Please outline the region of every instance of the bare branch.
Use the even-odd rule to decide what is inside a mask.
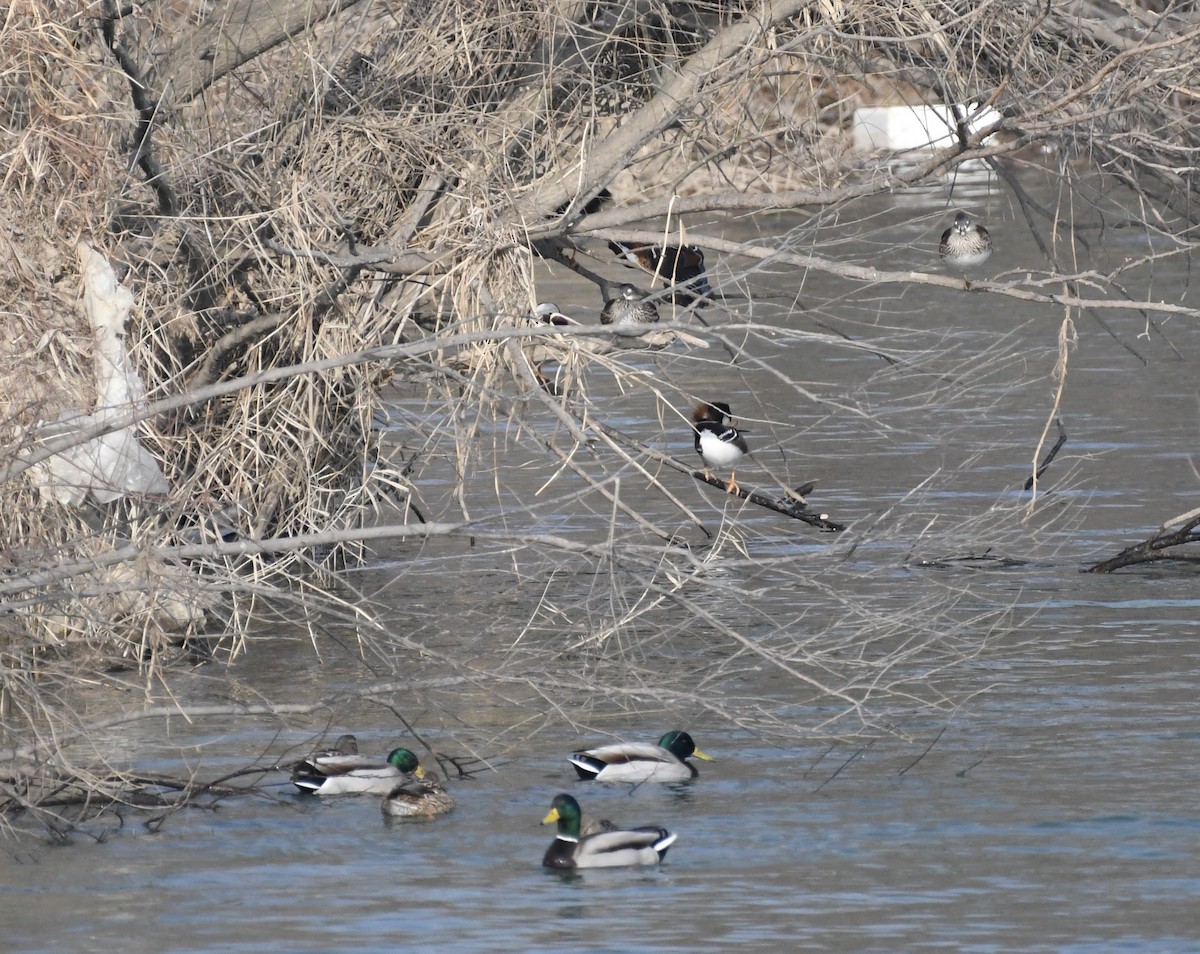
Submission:
[[[251,61],[280,44],[308,33],[319,23],[357,4],[360,0],[308,0],[298,3],[287,0],[225,0],[210,9],[204,23],[193,29],[179,41],[154,73],[153,81],[170,91],[170,100],[175,106],[187,103],[219,79],[238,67]]]

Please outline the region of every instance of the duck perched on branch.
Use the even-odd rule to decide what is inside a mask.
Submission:
[[[953,226],[949,228],[942,234],[939,246],[940,257],[948,266],[964,271],[982,265],[990,256],[993,250],[991,237],[986,228],[973,222],[966,213],[960,211],[956,216]],[[969,283],[964,274],[964,284],[969,287]]]
[[[618,334],[639,334],[647,330],[646,326],[659,322],[659,315],[654,304],[646,300],[644,296],[633,284],[625,283],[618,288],[616,297],[606,300],[601,312],[600,324],[611,326]]]
[[[725,421],[731,418],[730,404],[723,402],[697,404],[693,412],[694,446],[704,465],[705,478],[711,477],[710,468],[730,467],[730,476],[726,484],[729,494],[739,493],[740,489],[736,481],[736,470],[733,465],[749,452],[749,447],[743,433]]]

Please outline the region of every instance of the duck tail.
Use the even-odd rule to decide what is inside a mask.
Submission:
[[[303,791],[316,792],[326,780],[326,776],[308,761],[302,761],[295,764],[291,777],[291,781],[295,786]]]
[[[569,760],[575,769],[580,779],[595,779],[607,765],[604,761],[581,752],[570,755]]]

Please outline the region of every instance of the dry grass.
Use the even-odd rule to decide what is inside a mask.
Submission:
[[[164,69],[189,31],[229,5],[150,7],[107,21],[103,5],[67,18],[54,5],[25,1],[9,9],[0,61],[0,212],[7,224],[0,275],[0,416],[6,438],[2,592],[10,607],[0,642],[3,741],[21,758],[11,799],[28,807],[48,785],[88,773],[93,759],[64,757],[60,738],[86,735],[89,720],[70,695],[80,679],[122,689],[129,668],[146,698],[163,699],[182,649],[233,659],[252,645],[252,625],[270,607],[318,634],[330,618],[357,628],[353,646],[371,664],[398,670],[420,656],[419,679],[481,680],[541,707],[543,721],[583,719],[608,704],[708,714],[764,733],[891,726],[905,709],[953,704],[936,679],[946,666],[980,652],[1010,624],[1003,606],[978,611],[962,591],[924,592],[901,612],[848,599],[837,578],[862,544],[931,566],[974,553],[973,539],[1033,548],[1021,512],[998,505],[944,527],[932,480],[856,528],[839,549],[771,558],[779,533],[739,514],[702,512],[631,435],[592,427],[620,410],[687,435],[680,415],[709,379],[775,397],[773,406],[740,412],[782,430],[780,407],[813,401],[871,433],[890,426],[867,392],[933,411],[993,401],[992,381],[1040,379],[1055,356],[1026,373],[1019,341],[997,337],[990,351],[963,356],[956,340],[826,332],[845,303],[835,294],[797,331],[799,310],[771,309],[755,298],[763,274],[818,274],[851,287],[955,289],[959,279],[811,254],[822,213],[769,243],[733,242],[688,226],[710,255],[710,274],[737,303],[708,309],[709,331],[677,309],[674,330],[692,336],[657,356],[532,322],[539,254],[602,289],[614,276],[602,239],[675,240],[689,210],[820,209],[854,222],[857,198],[934,182],[970,160],[995,161],[1033,143],[1061,142],[1065,158],[1095,155],[1135,198],[1079,187],[1091,209],[1020,207],[1032,232],[1053,237],[1043,274],[979,284],[977,291],[1084,315],[1133,306],[1121,289],[1134,264],[1090,259],[1078,224],[1108,224],[1119,212],[1146,236],[1172,235],[1171,255],[1186,249],[1195,207],[1190,172],[1196,30],[1170,19],[1152,36],[1133,13],[1116,28],[1031,4],[770,3],[761,9],[769,30],[746,27],[738,3],[652,4],[635,16],[611,4],[604,22],[569,23],[561,5],[524,0],[355,7],[239,66],[188,102],[172,102]],[[180,399],[137,425],[172,486],[166,497],[74,508],[43,499],[19,463],[63,411],[95,409],[93,352],[70,250],[81,237],[104,250],[137,300],[126,341],[152,401]],[[461,541],[485,541],[483,565],[513,588],[542,588],[497,612],[495,588],[455,619],[462,644],[445,648],[446,618],[435,613],[401,638],[376,621],[377,606],[324,571],[354,561],[370,536],[402,540],[443,536],[455,545],[440,559],[414,557],[393,582],[416,591],[462,564]],[[913,99],[989,103],[1006,112],[1000,137],[901,164],[846,153],[847,121],[857,103]],[[786,378],[769,356],[781,344],[876,355],[888,370],[836,396]],[[765,667],[823,714],[812,720],[742,678]],[[555,211],[607,186],[618,206],[582,220]],[[754,594],[812,585],[805,608],[760,610]],[[139,117],[127,69],[165,98]],[[771,461],[788,487],[809,476],[784,437],[790,456]],[[1151,322],[1162,313],[1199,317],[1185,304],[1138,303]],[[546,362],[562,366],[554,394],[537,377]],[[84,788],[109,793],[109,773],[97,771]]]

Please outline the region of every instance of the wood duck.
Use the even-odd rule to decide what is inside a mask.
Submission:
[[[558,305],[552,302],[541,302],[536,305],[533,314],[533,318],[542,323],[562,327],[580,324],[561,311]]]
[[[706,276],[703,251],[697,245],[676,246],[641,245],[621,242],[608,241],[609,248],[629,267],[637,267],[653,274],[658,274],[665,287],[672,288],[672,300],[679,304],[688,304],[695,299],[710,296],[712,291]]]
[[[943,233],[939,245],[939,253],[942,259],[948,266],[964,271],[979,266],[989,258],[992,252],[992,242],[988,231],[982,226],[975,224],[965,212],[959,212],[956,216],[953,226]],[[964,277],[964,281],[968,288],[970,283]]]
[[[742,433],[726,422],[731,416],[730,406],[724,402],[698,404],[693,413],[694,446],[703,461],[705,477],[711,477],[710,468],[730,467],[730,476],[727,482],[727,492],[734,494],[739,493],[734,464],[749,452],[749,447]]]

